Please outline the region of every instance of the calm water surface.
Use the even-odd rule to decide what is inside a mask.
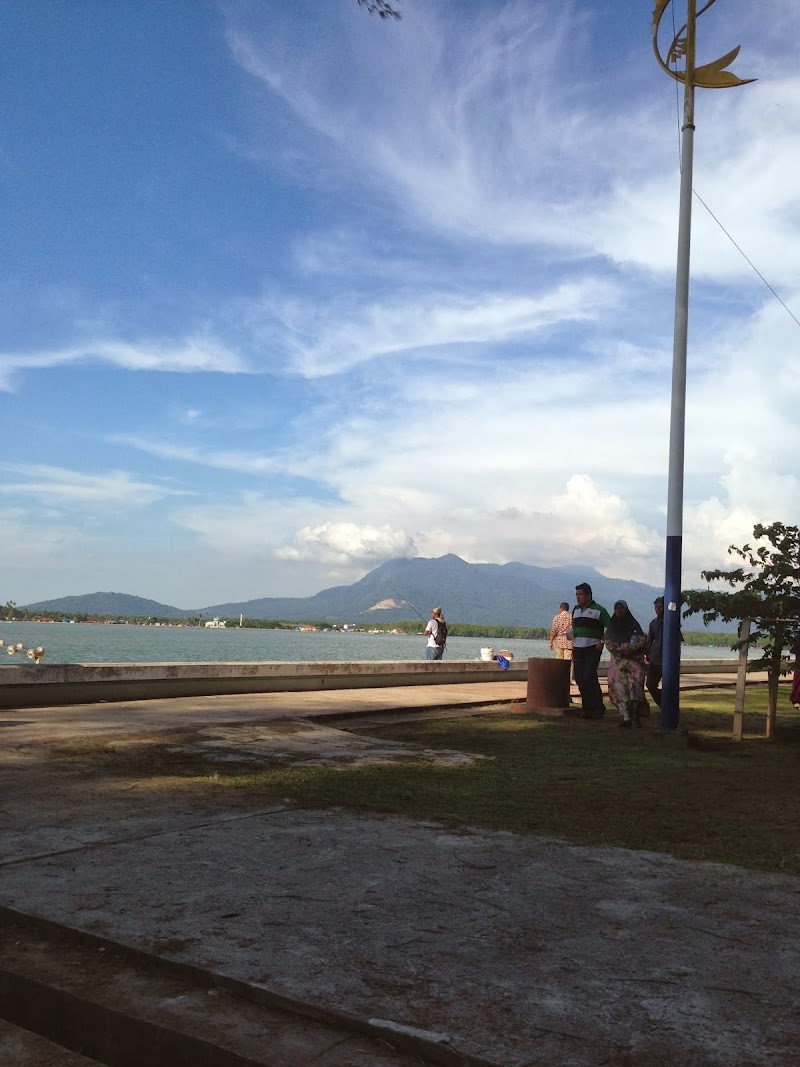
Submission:
[[[1,621],[0,636],[6,644],[22,642],[25,648],[43,646],[46,650],[43,663],[263,662],[364,661],[411,661],[424,659],[425,638],[420,635],[373,635],[364,633],[310,632],[238,628],[218,629],[84,624],[11,623]],[[480,648],[489,646],[512,651],[515,659],[552,656],[546,640],[507,640],[458,637],[448,637],[447,658],[455,660],[480,659]],[[682,659],[729,660],[737,657],[727,646],[709,647],[685,646],[682,650]],[[27,663],[25,658],[5,656],[0,664]]]

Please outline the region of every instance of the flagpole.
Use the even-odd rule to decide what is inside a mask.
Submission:
[[[720,88],[744,84],[751,79],[741,79],[725,69],[738,54],[738,47],[719,59],[698,68],[696,64],[696,33],[697,11],[696,0],[687,0],[687,21],[672,41],[666,61],[661,57],[658,46],[659,25],[670,0],[655,0],[652,28],[653,46],[659,64],[671,77],[684,82],[683,120],[681,131],[681,166],[674,325],[665,565],[665,592],[662,664],[662,695],[659,726],[665,732],[676,732],[679,722],[680,657],[680,609],[681,605],[685,427],[693,168],[695,87]],[[684,57],[684,71],[678,71],[670,67]],[[706,0],[701,15],[717,1]]]
[[[690,270],[694,126],[694,76],[696,45],[696,0],[688,0],[683,116],[681,135],[681,165],[674,326],[666,538],[662,700],[660,714],[660,730],[672,732],[678,728],[680,680],[680,608],[681,600],[686,388]]]

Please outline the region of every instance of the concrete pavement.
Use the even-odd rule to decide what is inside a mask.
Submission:
[[[3,795],[0,829],[0,920],[17,926],[0,966],[0,979],[11,969],[8,989],[24,988],[32,973],[48,990],[86,976],[70,1009],[102,1023],[94,1009],[113,988],[112,1010],[148,1024],[148,1050],[179,1027],[211,1044],[212,1063],[281,1064],[288,1067],[430,1063],[530,1067],[639,1067],[794,1067],[799,1042],[800,879],[617,849],[577,847],[542,838],[332,811],[303,811],[283,802],[267,806],[222,794],[200,804],[188,793],[142,779],[94,781],[77,765],[60,780],[46,758],[50,741],[144,735],[179,726],[210,729],[312,719],[460,710],[525,699],[525,687],[511,682],[389,689],[191,698],[0,712],[2,759],[12,793]],[[68,933],[79,956],[62,972],[63,949],[43,963],[44,928]],[[113,953],[123,969],[114,979],[95,971],[101,953]],[[692,686],[735,683],[727,676],[691,676]],[[180,984],[169,991],[157,986],[166,973]],[[268,1014],[280,1008],[287,1016],[279,1026]],[[14,788],[25,779],[30,787],[22,799]],[[239,1060],[212,1050],[238,1049]],[[25,932],[41,941],[31,950]]]
[[[526,682],[499,682],[429,685],[185,697],[0,710],[0,735],[0,740],[16,744],[65,740],[71,737],[147,733],[168,729],[277,720],[291,718],[356,716],[382,713],[476,707],[524,702],[526,697]],[[735,674],[686,674],[681,679],[682,690],[735,686]],[[766,675],[749,675],[752,683],[765,680]],[[570,690],[574,702],[579,696],[574,683]]]

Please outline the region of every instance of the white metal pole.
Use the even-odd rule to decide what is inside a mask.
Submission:
[[[681,601],[686,385],[690,266],[694,121],[694,84],[696,21],[696,1],[687,0],[686,58],[684,96],[684,111],[681,138],[681,171],[673,355],[666,542],[662,701],[660,712],[660,729],[669,732],[677,730],[679,719],[680,648],[680,609]]]

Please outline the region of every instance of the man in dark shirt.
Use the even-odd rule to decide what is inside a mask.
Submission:
[[[587,583],[580,583],[576,588],[577,605],[572,612],[573,666],[574,678],[580,692],[582,708],[577,717],[588,719],[599,719],[605,715],[602,692],[598,678],[598,666],[604,646],[604,637],[610,618],[606,609],[594,601],[591,586]]]
[[[646,676],[646,686],[648,691],[656,704],[660,707],[662,700],[662,692],[660,686],[663,668],[663,631],[664,597],[658,597],[654,602],[656,617],[650,622],[648,630],[648,664]]]

